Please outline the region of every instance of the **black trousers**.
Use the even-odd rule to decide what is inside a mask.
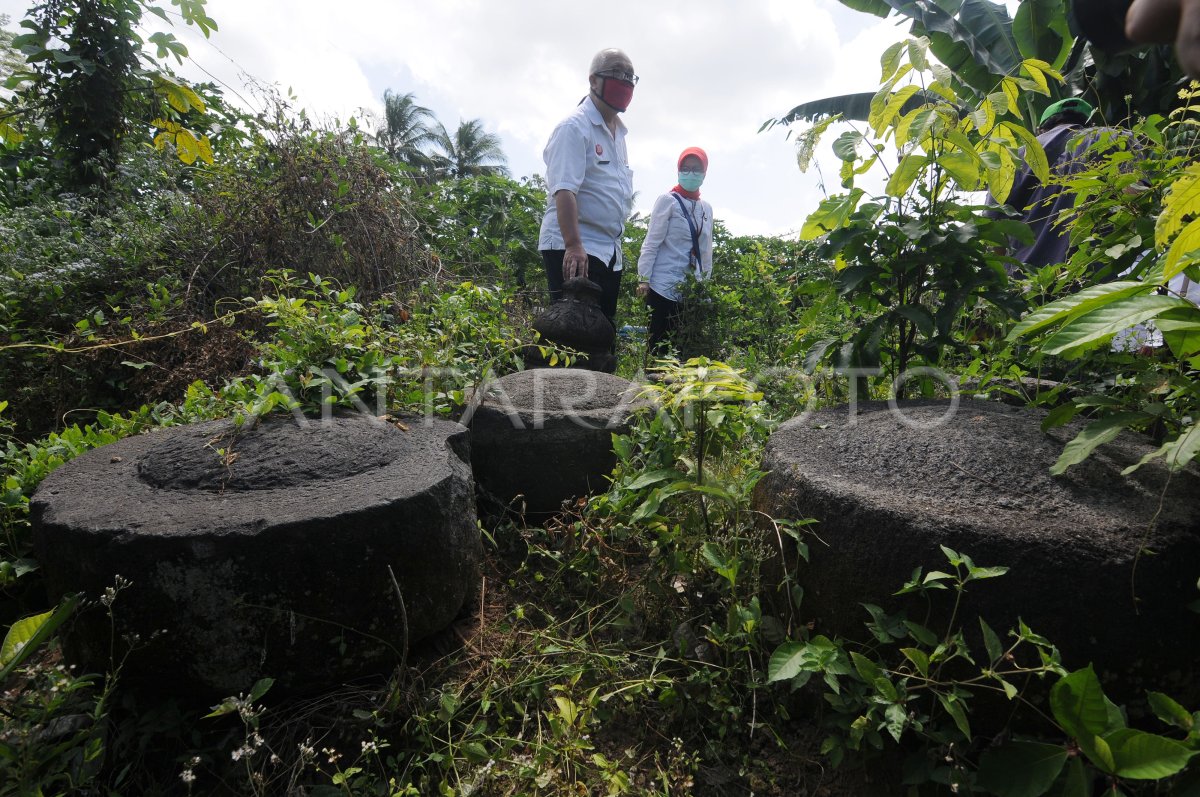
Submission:
[[[616,257],[614,253],[612,261],[608,264],[593,256],[588,256],[588,278],[600,286],[602,293],[599,304],[602,311],[616,327],[615,320],[622,271],[613,271]],[[563,266],[565,250],[541,250],[548,285],[552,302],[562,298]]]
[[[647,347],[650,357],[662,357],[667,355],[672,336],[679,324],[679,318],[681,307],[681,303],[667,298],[650,289],[645,298],[650,310],[650,320],[648,332]]]

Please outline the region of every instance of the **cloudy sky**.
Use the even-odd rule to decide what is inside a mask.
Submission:
[[[797,230],[822,197],[819,174],[796,169],[794,148],[783,127],[759,134],[761,123],[804,101],[876,87],[882,49],[903,36],[906,28],[849,10],[832,0],[691,0],[684,3],[647,0],[611,0],[602,4],[545,0],[340,0],[208,0],[208,12],[221,29],[207,41],[180,24],[174,32],[188,44],[192,61],[177,69],[186,78],[219,80],[252,104],[259,102],[246,87],[246,75],[296,95],[296,103],[318,118],[345,118],[380,109],[383,91],[411,92],[451,130],[462,119],[482,119],[486,130],[499,134],[514,177],[543,172],[542,149],[550,130],[587,92],[587,68],[594,51],[615,45],[630,54],[641,80],[625,118],[639,210],[648,211],[656,196],[673,186],[676,154],[686,146],[702,146],[710,155],[710,173],[702,191],[733,233],[782,234]],[[0,0],[0,14],[9,14],[13,29],[31,4],[28,0]],[[826,142],[820,152],[831,192],[836,190],[836,163]]]

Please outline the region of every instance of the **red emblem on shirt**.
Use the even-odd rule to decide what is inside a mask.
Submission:
[[[601,144],[596,144],[595,149],[597,156],[602,156],[603,154],[603,148]]]

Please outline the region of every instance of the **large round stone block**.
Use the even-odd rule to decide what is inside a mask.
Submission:
[[[637,400],[639,385],[610,374],[572,369],[533,369],[510,374],[486,384],[471,399],[461,421],[471,428],[473,469],[480,486],[505,505],[521,495],[527,512],[538,514],[558,512],[564,500],[606,490],[609,476],[617,460],[612,448],[612,435],[628,432],[632,413],[645,405]]]
[[[1101,668],[1159,676],[1190,673],[1200,658],[1200,617],[1185,607],[1196,598],[1200,561],[1200,472],[1194,467],[1170,476],[1161,464],[1149,464],[1127,477],[1120,472],[1153,449],[1142,437],[1123,435],[1059,477],[1048,471],[1079,427],[1040,431],[1041,411],[982,402],[920,401],[901,403],[895,412],[885,404],[867,404],[856,417],[846,407],[821,411],[789,421],[772,435],[764,458],[768,475],[756,487],[755,507],[776,517],[817,518],[810,563],[803,568],[804,612],[820,633],[864,637],[864,602],[896,608],[900,599],[891,596],[917,568],[951,571],[938,545],[971,555],[976,564],[1011,567],[1005,576],[968,584],[961,616],[969,633],[979,633],[974,615],[981,615],[1000,633],[1016,626],[1019,617],[1060,647],[1068,668],[1094,662]],[[954,595],[944,593],[947,609]]]
[[[131,582],[113,606],[117,650],[127,634],[139,637],[122,675],[154,688],[221,696],[244,691],[260,677],[275,677],[279,689],[298,690],[334,686],[359,676],[389,672],[402,658],[406,646],[449,625],[476,587],[481,556],[466,429],[454,422],[416,419],[404,425],[360,415],[318,420],[271,418],[240,428],[228,420],[166,429],[103,446],[64,465],[43,481],[32,501],[36,549],[52,597],[80,591],[94,598],[121,577]],[[105,617],[95,610],[82,616],[65,637],[68,656],[93,671],[108,667],[113,634]]]

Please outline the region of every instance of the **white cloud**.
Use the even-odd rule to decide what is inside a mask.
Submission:
[[[618,46],[628,51],[642,79],[626,118],[640,209],[647,210],[657,195],[674,184],[675,158],[683,146],[700,145],[710,153],[711,169],[704,193],[733,232],[775,234],[797,229],[820,199],[816,174],[800,174],[784,130],[757,133],[763,121],[811,99],[875,87],[879,52],[903,33],[892,24],[847,10],[834,0],[689,0],[688,4],[616,0],[600,5],[544,0],[438,0],[347,0],[334,4],[312,0],[208,0],[207,11],[221,28],[209,42],[181,25],[173,30],[188,44],[194,63],[180,69],[188,78],[207,79],[200,66],[246,97],[240,71],[295,92],[298,104],[319,118],[345,118],[363,108],[380,108],[382,91],[413,92],[451,129],[461,119],[479,118],[502,138],[514,175],[541,172],[541,151],[550,129],[587,92],[586,71],[592,54],[603,47]],[[0,0],[0,12],[21,18],[25,2]]]

